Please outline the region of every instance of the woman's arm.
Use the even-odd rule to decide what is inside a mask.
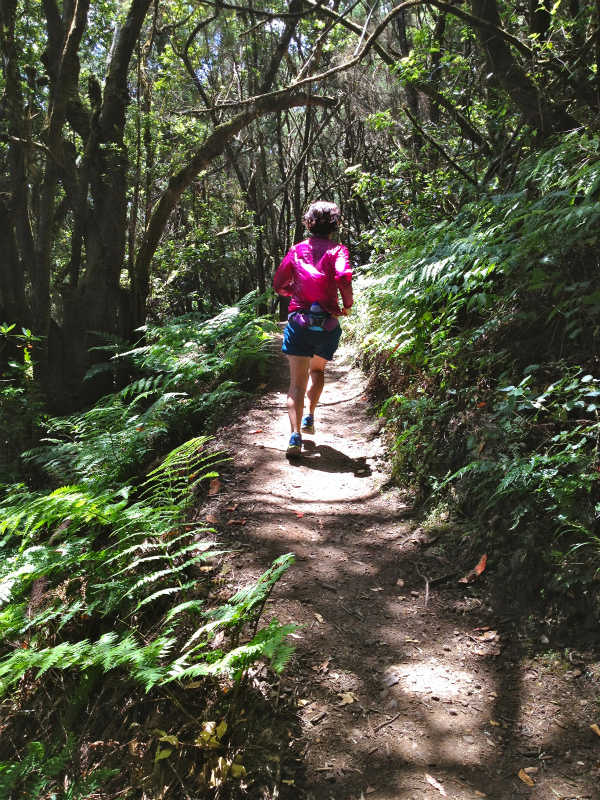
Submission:
[[[276,293],[285,296],[291,296],[293,292],[293,280],[292,265],[293,263],[292,248],[284,258],[279,267],[274,277],[273,287]]]
[[[350,263],[348,249],[341,244],[336,255],[335,270],[335,279],[341,295],[344,310],[349,309],[353,304],[353,293],[351,281],[352,279],[352,271]]]

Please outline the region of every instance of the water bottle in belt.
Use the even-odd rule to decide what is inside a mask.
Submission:
[[[313,302],[310,307],[310,313],[311,329],[322,330],[324,321],[326,315],[322,308],[318,302]]]

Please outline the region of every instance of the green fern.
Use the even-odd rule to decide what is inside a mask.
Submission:
[[[461,517],[474,518],[476,528],[488,531],[487,547],[511,541],[512,551],[545,553],[547,559],[559,562],[561,548],[570,553],[573,542],[588,541],[600,562],[596,531],[598,510],[597,496],[599,381],[589,371],[599,332],[600,286],[597,268],[597,233],[600,223],[600,138],[570,134],[546,152],[538,151],[518,164],[510,191],[481,191],[452,215],[424,219],[417,207],[412,226],[390,225],[368,235],[376,250],[371,264],[363,270],[354,327],[376,388],[390,392],[384,407],[395,478],[418,489],[420,501],[448,505]]]
[[[3,528],[5,536],[5,558],[0,564],[0,597],[8,604],[1,619],[5,623],[0,633],[6,640],[17,635],[31,637],[24,648],[18,648],[0,660],[0,692],[5,693],[32,669],[38,679],[50,670],[85,670],[97,665],[105,671],[124,670],[148,689],[188,668],[195,674],[237,673],[255,658],[266,656],[281,664],[287,651],[283,641],[285,635],[275,625],[255,641],[220,658],[205,653],[206,644],[219,628],[238,633],[247,625],[255,627],[271,589],[294,560],[291,555],[280,557],[255,584],[236,593],[226,605],[206,610],[194,593],[198,582],[192,574],[196,566],[222,554],[211,539],[196,541],[207,529],[184,523],[195,483],[215,473],[208,471],[222,455],[209,453],[207,437],[193,439],[172,451],[149,476],[142,488],[143,499],[128,505],[129,488],[96,492],[85,486],[67,486],[48,494],[27,494],[19,490],[5,509]],[[144,645],[127,624],[93,641],[87,638],[60,640],[62,633],[73,635],[82,617],[105,616],[117,611],[124,621],[148,604],[171,600],[178,595],[181,600],[165,618],[163,632]],[[25,597],[36,578],[45,580],[47,597],[29,620],[25,619]],[[188,617],[201,624],[183,646],[178,645],[178,631]],[[64,592],[56,597],[51,588],[66,580],[76,592],[65,602]],[[110,529],[111,539],[102,549],[92,546],[97,537]]]
[[[54,755],[47,755],[45,745],[36,741],[30,742],[27,755],[19,762],[0,761],[0,797],[9,798],[18,796],[24,800],[38,800],[45,788],[49,786],[64,769],[72,754],[75,742],[73,735],[71,734],[66,745]],[[16,789],[18,795],[13,794]]]
[[[0,761],[0,797],[7,799],[17,797],[21,800],[38,800],[50,786],[58,784],[58,776],[65,772],[67,764],[71,760],[76,742],[71,732],[65,746],[54,752],[46,753],[46,746],[41,742],[30,742],[28,752],[22,760],[17,762]],[[120,772],[116,769],[99,769],[93,771],[84,778],[68,782],[63,795],[64,800],[90,800],[106,781]],[[61,781],[64,787],[66,781]]]
[[[261,631],[257,630],[268,593],[293,561],[291,555],[278,560],[253,586],[236,593],[229,602],[216,607],[210,600],[212,578],[199,568],[223,553],[210,529],[189,521],[199,486],[212,478],[226,455],[212,451],[208,436],[195,437],[174,449],[156,465],[168,439],[181,440],[192,419],[195,429],[216,420],[242,392],[237,382],[247,369],[259,369],[269,356],[266,347],[273,324],[256,318],[256,296],[206,322],[192,316],[146,332],[146,345],[126,351],[121,342],[105,342],[102,350],[116,354],[110,366],[138,371],[130,386],[104,399],[89,411],[49,421],[46,439],[25,458],[49,476],[53,490],[31,491],[25,485],[5,486],[0,511],[0,693],[18,698],[22,679],[50,688],[61,671],[82,683],[88,675],[112,674],[148,690],[187,674],[239,676],[255,660],[265,658],[281,670],[292,652],[285,638],[294,628],[273,622]],[[100,770],[84,781],[70,781],[66,768],[67,751],[57,753],[43,743],[34,743],[20,762],[0,764],[0,794],[36,798],[53,789],[59,772],[65,798],[92,796],[110,774]],[[212,648],[218,631],[226,631],[231,652]]]

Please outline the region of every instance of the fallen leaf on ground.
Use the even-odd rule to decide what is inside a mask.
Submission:
[[[267,384],[266,383],[262,383],[256,388],[259,390],[266,388]]]
[[[535,784],[532,778],[522,769],[518,772],[518,776],[522,782],[531,787],[533,787]]]
[[[300,699],[296,702],[298,702],[298,706],[303,707],[301,706],[305,706],[311,702],[307,699]]]
[[[496,721],[492,720],[491,719],[489,724],[493,726],[500,726],[500,723]]]
[[[376,592],[384,591],[382,587],[377,587],[375,588],[371,588],[371,591]]]
[[[376,788],[374,787],[367,787],[366,792],[366,794],[370,794],[375,792],[376,790]]]
[[[218,524],[219,520],[215,515],[211,514],[207,514],[206,517],[206,521],[207,521],[212,524]]]
[[[227,507],[226,510],[230,512],[235,512],[238,508],[239,504],[236,503],[235,505],[231,507]]]
[[[294,780],[292,779],[288,780],[284,779],[283,778],[282,783],[287,785],[292,786],[294,785]]]
[[[487,631],[480,635],[475,637],[479,641],[493,641],[497,635],[497,631],[493,631],[489,630],[491,631]]]
[[[486,797],[486,794],[476,790],[475,793],[478,797]]]
[[[402,579],[398,579],[396,585],[402,587],[404,586],[404,580]]]
[[[246,518],[238,520],[232,519],[231,518],[228,522],[229,525],[238,524],[245,525],[246,523]]]
[[[300,511],[295,511],[294,513],[297,518],[301,518],[304,516],[304,512]]]
[[[600,736],[600,727],[596,724],[592,724],[591,726],[590,724],[590,729],[594,732],[599,736]]]
[[[317,613],[314,614],[314,615],[318,623],[322,624],[324,623],[324,619],[321,614]]]
[[[425,777],[428,783],[439,791],[442,796],[446,797],[447,794],[442,784],[433,777],[427,773],[425,773]]]
[[[262,429],[256,429],[258,430],[251,431],[250,434],[257,434],[262,433],[265,431]]]
[[[470,583],[477,579],[481,575],[485,569],[488,555],[484,554],[477,565],[462,578],[459,581],[459,583]]]
[[[481,558],[479,562],[474,569],[475,572],[479,575],[481,575],[485,569],[487,561],[487,556],[485,553]]]
[[[528,767],[523,770],[528,775],[537,773],[539,769],[538,767]]]
[[[405,643],[412,643],[419,644],[420,642],[420,640],[410,638],[406,637],[408,638],[405,638]]]
[[[355,702],[357,698],[355,696],[352,692],[346,692],[338,694],[341,699],[341,705],[351,704]]]
[[[216,479],[211,480],[210,484],[209,493],[210,496],[217,494],[221,486],[221,484],[218,478],[214,478]]]

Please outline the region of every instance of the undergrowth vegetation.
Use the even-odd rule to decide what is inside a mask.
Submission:
[[[279,672],[292,654],[286,638],[296,626],[273,621],[260,629],[260,618],[270,591],[294,559],[290,554],[282,556],[253,584],[226,592],[222,572],[224,551],[206,523],[197,521],[195,501],[227,454],[215,452],[207,434],[181,441],[192,429],[208,431],[243,393],[239,381],[262,370],[271,323],[257,316],[254,295],[235,308],[224,309],[216,318],[205,320],[190,315],[144,332],[145,342],[133,349],[115,345],[110,367],[121,381],[126,372],[133,380],[86,412],[48,422],[45,440],[25,454],[21,480],[5,484],[0,506],[0,690],[3,700],[3,742],[11,740],[11,760],[0,761],[0,796],[36,799],[63,785],[58,796],[71,799],[91,796],[114,772],[104,764],[79,764],[72,771],[86,780],[70,780],[72,761],[80,759],[77,736],[85,709],[109,687],[112,674],[134,705],[142,701],[138,695],[207,680],[218,697],[232,684],[241,686],[248,667],[264,657]],[[200,713],[195,724],[199,757],[197,783],[204,791],[245,775],[243,765],[223,755],[229,705],[219,708],[222,721],[213,737],[211,716]],[[156,745],[156,763],[172,753],[175,737],[163,732]],[[95,723],[109,724],[100,714]]]
[[[102,351],[113,357],[90,369],[89,378],[106,371],[114,372],[114,382],[124,387],[105,397],[90,410],[67,417],[53,419],[47,425],[47,434],[42,445],[25,454],[26,460],[62,482],[82,481],[105,485],[137,475],[154,454],[163,454],[170,444],[181,442],[190,430],[209,430],[214,428],[243,393],[240,382],[259,375],[268,358],[265,347],[274,325],[256,313],[260,300],[253,292],[234,307],[223,309],[216,317],[207,319],[198,314],[190,314],[177,318],[162,326],[147,326],[141,331],[143,343],[129,349],[119,342],[106,344]]]
[[[387,422],[396,479],[413,487],[429,512],[450,510],[455,518],[471,522],[467,546],[503,554],[504,576],[527,577],[526,585],[536,591],[556,590],[597,610],[600,601],[594,580],[600,561],[598,422],[600,379],[598,360],[600,293],[598,238],[600,215],[600,140],[574,133],[552,149],[521,162],[508,189],[483,192],[468,188],[472,197],[452,219],[416,211],[411,225],[390,224],[382,231],[369,234],[376,252],[362,279],[362,305],[358,330],[373,388]]]

